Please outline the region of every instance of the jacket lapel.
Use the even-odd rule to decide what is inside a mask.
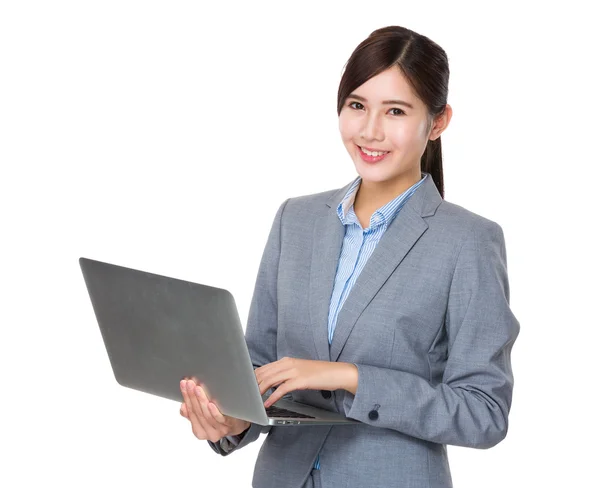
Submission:
[[[345,229],[337,214],[337,206],[356,178],[333,195],[323,208],[323,213],[318,217],[313,230],[312,245],[313,245],[309,288],[311,324],[318,360],[330,361],[330,349],[328,339],[328,325],[329,307],[339,258],[345,233]]]
[[[350,186],[352,182],[334,194],[328,202],[323,217],[318,219],[315,225],[313,239],[313,248],[310,278],[310,310],[313,334],[318,358],[325,361],[337,361],[351,331],[359,317],[383,285],[428,227],[426,221],[422,218],[434,214],[442,199],[430,175],[427,179],[408,200],[384,234],[367,262],[340,311],[330,348],[328,341],[328,322],[330,302],[345,230],[337,215],[337,206]]]

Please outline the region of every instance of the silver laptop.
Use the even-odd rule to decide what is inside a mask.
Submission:
[[[358,422],[337,413],[292,401],[289,394],[266,410],[263,403],[271,392],[261,397],[234,298],[227,290],[132,269],[81,257],[79,261],[90,298],[116,380],[123,386],[180,402],[183,401],[179,385],[182,378],[193,378],[202,383],[210,399],[216,403],[224,414],[262,425],[306,425],[353,424]]]

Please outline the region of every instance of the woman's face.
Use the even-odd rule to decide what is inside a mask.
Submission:
[[[393,67],[370,79],[351,93],[345,101],[339,117],[339,126],[343,142],[364,182],[392,184],[396,183],[400,186],[418,181],[421,177],[420,160],[429,139],[430,131],[428,125],[427,107],[414,94],[398,67]],[[365,154],[363,149],[379,152],[374,155]],[[380,155],[381,150],[386,154]]]

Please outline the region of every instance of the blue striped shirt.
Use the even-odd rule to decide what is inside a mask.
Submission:
[[[354,203],[361,181],[360,176],[355,180],[337,207],[338,218],[345,227],[345,234],[336,273],[329,309],[328,332],[329,344],[331,344],[339,313],[354,284],[384,233],[407,201],[428,176],[428,173],[421,173],[422,179],[416,183],[400,195],[377,210],[372,214],[368,228],[363,229],[354,211]],[[314,465],[314,469],[321,469],[318,455]]]

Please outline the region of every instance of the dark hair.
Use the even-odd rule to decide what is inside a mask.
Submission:
[[[447,102],[449,74],[449,67],[446,53],[440,46],[428,38],[413,31],[399,26],[388,26],[374,31],[358,45],[347,62],[338,90],[337,111],[339,116],[346,99],[350,93],[374,76],[394,66],[399,68],[413,89],[416,95],[427,106],[429,122],[428,131],[431,127],[434,118],[444,112]],[[434,140],[429,140],[421,159],[421,170],[431,174],[440,194],[444,199],[441,136]]]

